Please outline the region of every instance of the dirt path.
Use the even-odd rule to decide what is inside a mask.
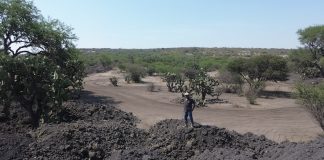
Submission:
[[[295,141],[305,141],[313,139],[318,136],[322,132],[319,126],[313,121],[305,110],[295,103],[295,100],[287,98],[262,98],[258,99],[259,105],[249,106],[244,97],[240,97],[230,94],[226,94],[221,97],[233,103],[227,104],[213,104],[206,108],[200,108],[194,111],[194,115],[195,121],[203,124],[214,125],[236,131],[241,133],[252,132],[259,135],[263,134],[267,137],[278,142],[286,140]],[[142,121],[137,127],[143,128],[147,128],[152,125],[161,120],[170,118],[177,119],[182,119],[183,110],[181,105],[169,101],[179,96],[179,94],[167,92],[165,87],[161,86],[161,92],[148,92],[146,89],[147,84],[130,85],[122,83],[120,87],[114,87],[109,84],[108,78],[113,73],[107,73],[103,74],[97,74],[91,75],[85,79],[85,90],[92,91],[95,95],[110,97],[119,102],[119,106],[123,111],[131,112]],[[155,83],[160,85],[162,84],[158,78],[154,77],[150,77],[145,80],[156,82]]]

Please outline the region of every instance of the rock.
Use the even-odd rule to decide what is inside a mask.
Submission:
[[[65,151],[71,150],[72,149],[71,145],[65,145],[64,148]]]
[[[89,158],[92,159],[96,158],[96,152],[91,151],[87,154],[89,154]]]
[[[7,117],[4,113],[0,112],[0,122],[5,122],[3,121],[7,120]]]
[[[191,147],[192,149],[192,140],[189,141],[188,140],[185,147],[190,149]]]

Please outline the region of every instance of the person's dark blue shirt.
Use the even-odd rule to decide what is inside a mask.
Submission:
[[[195,105],[195,101],[191,98],[187,99],[186,99],[184,103],[184,111],[193,111]]]

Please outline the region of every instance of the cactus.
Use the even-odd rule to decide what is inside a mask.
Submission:
[[[171,92],[183,92],[183,88],[185,83],[185,78],[181,75],[173,73],[167,73],[163,78],[163,80],[168,84],[166,84],[168,88],[168,91]]]
[[[219,82],[214,78],[208,75],[206,71],[202,69],[200,69],[195,79],[193,79],[189,82],[189,86],[195,93],[196,94],[200,96],[201,104],[204,105],[205,105],[206,96],[209,95],[214,96],[215,94],[215,87],[219,85]]]
[[[187,92],[192,93],[197,96],[200,97],[195,101],[197,102],[199,106],[205,106],[205,100],[207,95],[216,96],[218,97],[222,92],[218,92],[216,93],[215,87],[219,85],[219,82],[214,78],[208,75],[206,71],[203,69],[196,69],[195,71],[196,75],[191,75],[191,73],[189,78],[187,74],[185,74],[186,76],[179,74],[171,73],[167,73],[163,78],[163,80],[168,84],[166,84],[168,88],[169,92],[180,92],[182,93]]]
[[[175,89],[175,91],[178,92],[183,92],[181,93],[186,92],[185,88],[186,90],[185,86],[184,88],[186,80],[184,76],[179,74],[176,76]]]

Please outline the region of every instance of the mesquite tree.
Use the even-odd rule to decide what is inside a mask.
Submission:
[[[67,100],[72,93],[81,89],[84,75],[84,68],[82,63],[78,60],[77,53],[73,41],[77,38],[71,32],[71,28],[66,26],[58,20],[46,20],[39,12],[32,2],[23,0],[2,0],[0,3],[0,45],[1,49],[0,54],[0,92],[2,105],[4,105],[4,112],[8,113],[10,105],[12,101],[18,102],[29,114],[33,122],[33,126],[37,128],[40,118],[48,122],[55,112],[59,111],[63,101]]]
[[[298,30],[297,34],[299,35],[299,40],[305,47],[307,52],[305,53],[309,55],[307,58],[298,59],[303,62],[302,64],[308,64],[307,66],[305,65],[299,67],[306,68],[311,68],[309,69],[305,69],[303,73],[304,74],[309,75],[308,73],[307,71],[313,71],[311,72],[317,71],[321,77],[324,77],[324,25],[315,25],[317,26],[312,26],[302,29]],[[297,60],[297,65],[301,64]],[[310,75],[314,75],[315,74],[310,74]]]
[[[287,63],[285,59],[279,56],[269,55],[261,55],[248,58],[237,58],[230,62],[227,67],[229,71],[240,75],[241,78],[247,83],[249,87],[246,93],[247,98],[251,104],[254,104],[259,92],[264,86],[264,81],[283,81],[287,79],[287,75],[288,71]]]

